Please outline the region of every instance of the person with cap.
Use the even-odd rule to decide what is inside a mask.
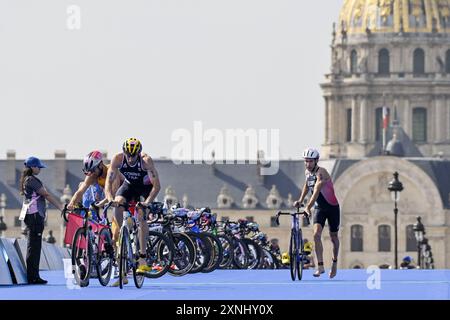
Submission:
[[[64,208],[58,200],[53,197],[45,188],[40,180],[36,177],[40,172],[41,168],[47,168],[37,157],[29,157],[24,162],[25,167],[22,173],[20,181],[20,192],[24,197],[24,201],[20,218],[26,224],[27,242],[27,252],[26,256],[27,278],[29,284],[45,284],[48,282],[39,277],[39,269],[42,241],[42,236],[44,228],[44,224],[46,215],[46,199],[60,211]]]
[[[410,256],[406,256],[405,258],[404,256],[402,263],[400,265],[400,269],[416,269],[416,265],[415,267],[412,262],[412,258]]]

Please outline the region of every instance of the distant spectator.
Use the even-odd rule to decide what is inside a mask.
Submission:
[[[41,168],[47,168],[37,157],[28,157],[24,163],[24,169],[20,181],[20,193],[24,196],[24,200],[20,219],[23,220],[26,226],[27,244],[26,264],[27,268],[27,276],[28,284],[45,284],[48,282],[40,278],[39,271],[40,258],[41,254],[42,238],[44,227],[44,223],[46,216],[46,199],[59,210],[62,210],[62,206],[46,189],[41,181],[36,177],[40,172]]]
[[[405,258],[404,256],[402,263],[400,265],[400,269],[416,269],[416,265],[415,267],[412,262],[412,258],[410,256],[406,256]]]

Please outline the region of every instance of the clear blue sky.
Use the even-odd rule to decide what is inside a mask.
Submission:
[[[193,121],[202,121],[205,129],[280,129],[281,158],[297,158],[305,146],[320,146],[324,139],[324,103],[319,85],[330,70],[330,46],[332,25],[337,19],[343,1],[327,0],[304,1],[294,0],[80,0],[0,0],[0,106],[2,114],[0,128],[0,158],[5,158],[7,149],[16,149],[18,159],[33,154],[45,159],[52,158],[56,149],[65,149],[69,158],[80,158],[92,149],[104,149],[111,154],[119,151],[124,138],[135,135],[142,140],[145,150],[154,157],[170,156],[172,147],[171,136],[173,131],[180,128],[193,129]],[[67,6],[78,5],[81,10],[81,30],[67,29]]]

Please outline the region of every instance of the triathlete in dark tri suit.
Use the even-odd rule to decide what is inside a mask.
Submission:
[[[106,180],[106,187],[105,191],[108,201],[114,201],[116,205],[126,203],[133,201],[140,202],[145,206],[153,202],[160,190],[160,183],[159,178],[151,157],[142,152],[142,145],[140,141],[135,138],[130,138],[125,141],[123,145],[123,152],[115,155],[112,159]],[[139,228],[139,239],[140,243],[146,243],[146,239],[148,234],[148,226],[144,219],[144,212],[140,209],[136,208],[138,212]],[[150,271],[151,267],[146,265],[145,258],[145,246],[141,246],[141,248],[138,271],[143,272]],[[119,229],[122,224],[123,216],[123,207],[116,207],[114,216]],[[121,186],[114,195],[112,191],[113,182],[119,178],[120,173],[125,179]],[[117,242],[119,235],[118,227],[113,234],[114,241]],[[145,198],[142,202],[141,197]]]
[[[304,151],[303,156],[305,163],[305,183],[299,200],[294,203],[296,207],[301,206],[308,193],[312,195],[304,209],[311,217],[311,210],[314,205],[316,210],[314,217],[314,233],[315,249],[318,263],[318,267],[314,274],[315,277],[318,277],[325,272],[323,264],[323,247],[321,239],[322,232],[325,225],[326,220],[328,220],[330,235],[333,246],[332,266],[329,274],[330,278],[335,278],[337,271],[337,263],[339,248],[339,241],[338,234],[340,222],[340,209],[338,201],[335,195],[333,184],[330,176],[326,169],[318,166],[319,154],[317,150],[309,148]]]

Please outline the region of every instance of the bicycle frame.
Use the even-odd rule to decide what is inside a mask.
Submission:
[[[290,265],[291,277],[294,282],[297,275],[299,280],[303,279],[302,278],[303,266],[304,262],[303,255],[303,239],[302,232],[299,221],[299,215],[305,215],[309,225],[309,218],[305,212],[300,212],[298,207],[296,212],[278,212],[276,216],[276,222],[279,226],[279,217],[282,215],[288,215],[292,216],[291,229],[291,235],[289,252],[290,258]]]
[[[101,260],[99,254],[102,249],[101,235],[103,228],[99,228],[95,231],[93,230],[94,222],[91,218],[90,214],[91,212],[91,208],[86,208],[82,207],[72,210],[73,213],[80,213],[84,211],[85,215],[82,217],[83,221],[82,226],[79,227],[75,233],[72,245],[72,255],[73,273],[75,274],[77,281],[80,286],[88,286],[92,268],[96,268],[98,274],[99,280],[102,285],[106,285],[109,280],[110,271],[108,271],[106,280],[100,277],[99,264]],[[77,262],[78,256],[78,249],[85,250],[84,254],[87,261],[83,264],[85,272],[84,276],[80,276],[78,266]],[[107,217],[107,211],[111,204],[108,204],[104,209],[102,222],[97,224],[107,228],[110,236],[111,234]],[[68,213],[67,203],[62,212],[63,217],[67,222],[67,211]],[[84,233],[84,240],[82,240],[81,233]],[[76,238],[79,233],[80,235],[80,239]],[[103,247],[104,250],[107,247]]]
[[[137,260],[137,256],[140,252],[139,250],[138,223],[136,220],[136,211],[132,214],[128,203],[118,205],[124,208],[122,225],[120,229],[119,244],[120,251],[119,254],[119,285],[120,289],[123,289],[123,281],[131,267],[133,271],[133,277],[137,288],[141,288],[145,277],[142,275],[137,275],[136,272],[138,265]],[[131,217],[131,225],[129,225],[129,220]],[[124,257],[124,251],[126,249],[126,256]],[[125,246],[122,241],[126,241]],[[135,208],[132,204],[131,209]]]

